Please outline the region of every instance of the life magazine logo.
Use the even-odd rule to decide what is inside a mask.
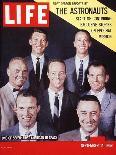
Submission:
[[[6,27],[49,27],[49,3],[31,3],[27,2],[23,3],[17,2],[18,3],[7,2],[5,3],[3,3],[3,26]]]

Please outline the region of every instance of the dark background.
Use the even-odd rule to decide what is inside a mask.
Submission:
[[[17,56],[25,57],[30,54],[31,50],[31,46],[30,48],[28,41],[30,35],[33,30],[33,28],[5,28],[1,27],[1,34],[0,43],[1,47],[0,50],[0,81],[0,87],[4,85],[5,85],[8,80],[6,73],[6,69],[11,58]],[[74,36],[78,29],[73,26],[52,13],[50,13],[50,27],[48,28],[44,28],[46,32],[47,30],[49,41],[49,45],[45,52],[48,57],[51,58],[60,58],[65,59],[71,57],[75,55],[75,49],[73,46]],[[89,53],[91,54],[96,58],[100,59],[106,63],[109,69],[111,79],[110,80],[109,85],[109,89],[113,91],[114,92],[116,92],[116,68],[115,70],[116,64],[116,53],[111,50],[97,41],[93,39],[92,40],[93,43]],[[113,10],[115,10],[114,3],[106,3],[108,2],[104,0],[104,4],[108,5],[109,4],[109,7]],[[10,2],[14,1],[15,0],[10,0],[9,2]],[[4,2],[7,1],[8,3],[8,1],[9,0],[4,0]],[[32,0],[28,0],[28,2],[30,1]]]

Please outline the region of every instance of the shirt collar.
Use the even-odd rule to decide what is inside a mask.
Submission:
[[[85,62],[89,60],[89,55],[88,55],[82,59],[80,59],[76,54],[75,59],[75,61],[79,61],[80,63],[80,60],[84,60],[82,61]]]
[[[81,139],[82,141],[86,141],[88,140],[84,137],[88,136],[93,137],[97,137],[98,135],[98,128],[91,134],[89,135],[85,134],[85,133],[81,127],[80,129]]]
[[[37,62],[37,58],[32,52],[31,54],[32,60],[35,62]],[[44,54],[39,57],[40,61],[40,62],[44,62]]]
[[[37,134],[37,121],[35,124],[33,127],[34,128],[32,128],[28,130],[27,130],[24,128],[23,127],[19,121],[19,132],[21,136],[26,135],[24,134],[28,131],[29,133],[30,131],[32,136],[36,136]]]
[[[106,88],[105,88],[100,91],[101,92],[96,93],[92,90],[90,90],[91,95],[95,95],[97,97],[103,98],[104,95],[106,91]]]
[[[56,93],[50,88],[48,88],[48,92],[52,95],[55,96]],[[63,92],[64,90],[63,89],[58,92],[57,93],[59,97],[62,96],[63,96]]]

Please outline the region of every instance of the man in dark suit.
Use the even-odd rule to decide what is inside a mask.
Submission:
[[[81,94],[86,90],[87,90],[89,85],[88,84],[86,73],[87,68],[89,63],[93,60],[93,56],[89,54],[89,49],[91,45],[91,37],[89,32],[85,30],[79,30],[75,35],[74,46],[76,49],[76,53],[75,57],[70,58],[65,60],[66,68],[67,77],[66,80],[66,87],[69,91],[74,92]]]
[[[0,135],[0,139],[4,141],[10,140],[20,140],[20,138],[18,139],[18,136],[27,136],[28,139],[21,139],[24,140],[28,140],[32,136],[52,136],[54,135],[54,132],[48,127],[41,128],[43,127],[41,126],[40,126],[39,122],[36,121],[37,115],[40,110],[40,106],[38,102],[37,101],[37,96],[36,98],[35,93],[25,90],[22,90],[18,95],[16,102],[16,106],[15,111],[17,115],[19,122],[14,126],[6,130],[1,132]],[[13,139],[13,136],[17,136],[17,138],[15,138]],[[35,138],[34,140],[40,140]],[[45,140],[44,137],[43,138],[42,140]],[[9,139],[10,138],[12,139]]]
[[[9,65],[7,69],[7,74],[9,78],[9,82],[4,86],[0,89],[0,111],[1,115],[0,120],[1,124],[0,125],[1,126],[0,131],[5,130],[14,125],[16,122],[14,110],[13,110],[16,103],[16,99],[17,95],[18,94],[20,90],[24,89],[24,84],[26,81],[28,77],[28,69],[26,63],[24,59],[20,57],[15,57],[10,60]]]
[[[103,63],[99,61],[95,61],[89,65],[88,70],[88,74],[87,74],[89,85],[90,83],[90,88],[91,88],[89,92],[87,92],[87,94],[96,95],[99,100],[101,104],[101,117],[100,124],[101,128],[106,134],[110,135],[114,134],[116,137],[116,95],[108,91],[108,88],[107,90],[106,85],[109,79],[109,76],[106,65]]]
[[[49,87],[43,94],[41,97],[41,101],[40,102],[41,106],[40,115],[40,121],[44,124],[48,124],[57,131],[57,134],[70,130],[75,128],[79,125],[78,123],[78,119],[76,115],[76,110],[77,97],[75,94],[68,91],[64,89],[64,83],[66,76],[66,70],[64,61],[56,59],[52,60],[51,60],[48,65],[48,72],[47,74],[50,82]]]
[[[77,108],[77,114],[79,118],[79,122],[81,126],[80,128],[75,130],[64,133],[59,135],[59,141],[85,141],[90,140],[91,137],[95,137],[102,136],[102,134],[100,130],[98,125],[99,125],[100,116],[101,106],[99,101],[96,96],[92,95],[86,95],[82,97],[81,97],[78,103]],[[113,138],[108,136],[110,135],[106,135],[107,140],[108,139],[112,139]]]
[[[45,50],[48,45],[47,34],[42,30],[38,29],[34,29],[34,31],[29,39],[29,43],[32,47],[31,55],[25,58],[26,59],[29,71],[29,78],[25,85],[26,88],[30,88],[32,90],[36,92],[40,92],[44,90],[45,89],[47,89],[48,85],[48,81],[49,83],[47,76],[47,67],[48,59],[44,54]]]

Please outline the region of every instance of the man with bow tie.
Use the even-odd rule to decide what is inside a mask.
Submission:
[[[23,86],[26,81],[28,77],[28,69],[26,63],[24,59],[20,57],[15,57],[10,60],[9,65],[7,69],[7,74],[9,78],[9,80],[7,84],[0,89],[0,111],[1,115],[0,122],[1,131],[7,129],[11,126],[12,126],[16,123],[16,119],[14,109],[16,102],[17,95],[19,92],[19,91],[23,89]]]

